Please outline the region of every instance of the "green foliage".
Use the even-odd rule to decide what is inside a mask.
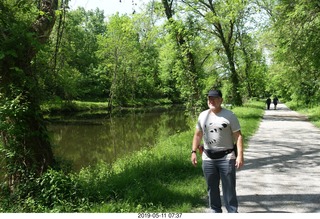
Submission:
[[[42,15],[34,1],[1,1],[0,8],[1,12],[0,27],[0,46],[2,57],[0,60],[0,102],[1,106],[0,111],[1,154],[3,165],[1,166],[4,176],[12,190],[15,188],[15,184],[25,181],[28,177],[41,174],[50,165],[53,160],[52,154],[39,108],[39,97],[41,92],[38,86],[38,75],[34,65],[34,59],[37,53],[46,41],[51,31],[55,18],[51,16],[55,9],[55,4],[42,8],[46,15]]]
[[[139,66],[140,56],[139,49],[138,34],[135,29],[133,21],[128,16],[122,16],[116,15],[111,17],[108,26],[107,25],[108,31],[106,37],[101,37],[99,42],[102,48],[99,52],[99,57],[108,57],[105,61],[105,65],[108,70],[111,84],[109,96],[113,105],[125,105],[127,101],[134,98],[137,92],[136,86],[140,77]],[[125,90],[125,95],[122,94]]]
[[[320,54],[320,50],[318,49],[319,39],[319,27],[320,17],[318,1],[308,1],[304,0],[291,2],[287,1],[280,1],[276,9],[276,22],[274,23],[273,30],[275,34],[275,41],[277,48],[275,51],[275,68],[273,68],[274,72],[272,72],[273,79],[273,84],[278,92],[287,100],[292,100],[300,102],[304,104],[313,104],[318,103],[320,99],[320,95],[319,91],[320,87],[319,79],[320,73],[319,69],[320,65],[319,59],[317,58]]]
[[[49,43],[41,50],[33,64],[37,72],[36,76],[39,87],[41,98],[45,101],[58,97],[64,100],[99,100],[109,98],[110,104],[123,106],[132,105],[142,99],[149,98],[153,99],[166,98],[175,103],[183,102],[191,108],[197,108],[201,107],[200,95],[217,84],[230,82],[230,71],[227,58],[223,53],[224,48],[214,34],[210,33],[208,25],[204,19],[193,13],[186,4],[182,4],[180,8],[172,8],[176,15],[176,21],[169,24],[158,23],[153,21],[163,19],[163,14],[159,13],[161,2],[154,4],[151,9],[155,9],[154,13],[143,13],[132,15],[112,15],[106,20],[100,9],[86,11],[83,7],[63,14],[62,8],[57,12],[59,16],[51,35]],[[243,55],[235,50],[234,60],[239,67],[239,75],[243,83],[236,86],[240,93],[244,93],[248,97],[261,95],[264,70],[259,63],[251,68],[251,75],[243,74],[245,56],[251,57],[252,63],[256,60],[251,54]],[[224,26],[224,31],[231,34],[227,20],[239,20],[246,16],[240,13],[246,5],[234,0],[231,4],[220,1],[215,4],[220,14],[215,16]],[[2,52],[0,54],[8,53],[17,55],[15,51],[7,49],[6,53]],[[180,13],[186,7],[187,16]],[[255,44],[251,42],[245,44],[246,48]],[[233,93],[233,81],[228,93]],[[249,93],[246,88],[249,83],[252,88]],[[189,1],[196,6],[201,6],[195,1]],[[238,29],[244,29],[247,27],[239,25]],[[126,90],[128,95],[123,95],[122,91]],[[238,45],[232,40],[232,45]]]
[[[24,171],[23,165],[20,162],[16,163],[16,161],[21,159],[24,153],[23,148],[21,148],[19,144],[19,140],[23,139],[25,134],[28,131],[21,127],[16,125],[16,122],[19,122],[24,115],[28,108],[27,103],[24,103],[22,95],[17,94],[17,97],[14,99],[4,98],[0,93],[0,105],[1,103],[0,110],[0,130],[7,130],[6,134],[2,133],[7,141],[2,144],[0,148],[0,154],[2,158],[2,164],[0,168],[1,172],[5,173],[8,175],[15,173],[17,171]],[[14,122],[8,120],[10,117]],[[11,138],[8,136],[15,136],[15,138]]]
[[[18,186],[14,195],[10,195],[5,184],[1,184],[0,199],[0,212],[7,212],[119,212],[192,212],[196,209],[205,206],[204,199],[206,188],[201,169],[201,158],[196,169],[190,163],[190,151],[194,128],[194,124],[189,131],[176,134],[167,138],[161,138],[153,148],[145,148],[117,160],[111,165],[101,162],[94,166],[84,168],[78,173],[70,173],[59,170],[49,170],[39,178],[30,178],[29,182]],[[243,107],[232,108],[239,118],[246,141],[256,130],[263,112],[264,101],[251,101]]]
[[[176,78],[174,74],[173,70],[175,63],[174,63],[177,58],[177,55],[175,51],[175,47],[174,42],[172,42],[171,38],[167,37],[168,38],[165,38],[163,42],[165,42],[162,46],[159,53],[159,78],[161,82],[160,86],[160,90],[163,95],[171,98],[175,100],[179,98],[179,93],[176,87]]]
[[[169,67],[170,68],[166,70],[170,73],[172,83],[170,84],[175,86],[173,89],[179,92],[179,96],[184,102],[184,103],[189,110],[193,107],[199,107],[197,100],[201,91],[202,86],[200,82],[202,78],[202,69],[198,61],[198,52],[200,43],[197,37],[198,33],[197,24],[193,21],[194,16],[190,15],[184,20],[175,20],[172,18],[169,19],[166,26],[168,29],[170,36],[168,40],[169,45],[168,50],[163,52],[167,53],[164,55],[171,58]],[[167,55],[171,53],[171,57]],[[194,86],[190,86],[191,83]]]
[[[289,101],[291,102],[286,102],[286,104],[289,108],[305,115],[309,117],[307,118],[314,124],[318,127],[320,128],[320,107],[317,103],[317,105],[305,105],[295,101]]]
[[[24,184],[19,184],[15,189],[14,194],[10,196],[7,191],[7,198],[4,199],[5,192],[3,190],[0,194],[1,198],[0,206],[2,206],[1,212],[75,212],[88,210],[89,205],[86,198],[82,194],[82,189],[72,174],[66,174],[60,171],[50,170],[39,178],[30,177],[28,183]],[[16,203],[15,206],[7,206],[9,202]],[[7,188],[2,185],[5,190]]]
[[[167,22],[162,22],[164,14],[163,1],[148,6],[155,10],[150,13],[144,12],[130,16],[116,14],[106,20],[101,10],[86,11],[83,7],[63,15],[63,10],[57,10],[56,14],[59,18],[45,47],[41,47],[31,28],[36,18],[44,13],[38,10],[36,1],[16,1],[6,0],[0,2],[1,17],[0,22],[0,127],[4,141],[0,149],[1,157],[22,159],[33,153],[31,149],[24,150],[20,143],[27,137],[33,137],[32,142],[46,137],[45,128],[40,123],[40,129],[32,132],[26,124],[29,118],[42,118],[35,105],[42,101],[52,104],[43,104],[43,111],[63,110],[75,111],[92,109],[92,100],[109,101],[98,105],[102,108],[117,106],[140,106],[182,102],[195,111],[206,105],[204,97],[209,89],[215,87],[223,89],[225,103],[239,103],[250,98],[277,94],[282,100],[292,100],[300,106],[308,106],[311,120],[318,121],[317,106],[320,100],[320,61],[319,38],[320,28],[319,4],[317,0],[288,1],[258,1],[252,2],[235,0],[229,1],[219,0],[210,5],[194,0],[189,0],[169,9],[175,15]],[[52,170],[38,179],[30,179],[30,184],[21,186],[14,197],[1,199],[1,209],[15,211],[9,205],[13,200],[19,204],[16,210],[29,212],[54,211],[87,211],[94,205],[94,210],[112,212],[145,211],[162,211],[170,209],[188,209],[196,205],[187,201],[192,197],[199,199],[203,191],[199,186],[189,191],[187,185],[195,182],[181,172],[191,172],[185,165],[187,154],[183,147],[189,144],[189,134],[169,138],[157,147],[160,152],[144,150],[134,154],[135,158],[119,161],[112,168],[102,164],[82,171],[79,175],[66,174]],[[240,118],[246,140],[253,133],[261,112],[260,104],[233,109]],[[259,38],[258,33],[263,31],[247,26],[261,9],[266,9],[272,22],[265,38]],[[9,175],[18,169],[29,178],[31,173],[22,172],[24,167],[2,160],[0,169]],[[262,47],[273,53],[272,60],[267,67]],[[198,169],[191,173],[199,184]],[[65,104],[52,107],[56,99]],[[88,101],[84,106],[73,100]],[[144,173],[151,181],[143,182]],[[0,194],[6,197],[8,191],[4,189]],[[165,198],[179,202],[163,202]],[[169,181],[163,173],[171,177]],[[131,184],[137,189],[132,191]]]
[[[39,78],[38,78],[43,100],[47,101],[53,98],[58,97],[64,100],[72,100],[80,98],[84,100],[102,98],[106,98],[108,89],[108,80],[105,69],[99,67],[100,60],[95,56],[98,49],[97,37],[105,33],[105,26],[103,12],[99,10],[91,11],[86,11],[82,8],[77,9],[60,16],[53,30],[49,41],[45,48],[41,50],[36,59],[34,65],[38,72]]]

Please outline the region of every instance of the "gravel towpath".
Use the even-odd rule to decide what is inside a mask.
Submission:
[[[296,112],[289,109],[283,104],[280,103],[275,111],[272,104],[270,110],[266,110],[257,132],[248,142],[248,148],[244,151],[245,160],[245,164],[241,169],[237,171],[237,192],[239,204],[239,213],[320,213],[320,129],[316,127],[308,121],[306,117]]]

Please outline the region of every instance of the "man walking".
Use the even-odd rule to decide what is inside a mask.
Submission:
[[[271,98],[269,96],[266,101],[268,111],[270,108],[271,102]]]

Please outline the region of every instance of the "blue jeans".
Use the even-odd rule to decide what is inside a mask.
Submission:
[[[202,167],[205,179],[207,184],[207,188],[209,200],[209,208],[211,208],[213,212],[221,213],[222,211],[221,207],[220,190],[219,186],[221,178],[223,194],[224,201],[226,208],[229,213],[237,213],[238,203],[236,193],[236,176],[235,159],[225,160],[227,159],[213,159],[211,160],[203,160]]]

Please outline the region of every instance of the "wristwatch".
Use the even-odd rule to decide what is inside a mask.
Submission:
[[[194,150],[192,150],[191,153],[196,153],[196,151]]]

